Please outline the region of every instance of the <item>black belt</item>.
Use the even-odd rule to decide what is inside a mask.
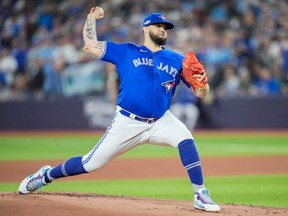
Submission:
[[[136,120],[139,121],[151,124],[152,123],[153,123],[159,119],[160,118],[146,118],[140,117],[129,112],[123,109],[121,109],[120,112],[122,114],[125,116]]]

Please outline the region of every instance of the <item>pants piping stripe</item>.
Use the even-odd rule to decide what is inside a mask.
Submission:
[[[106,132],[99,141],[98,143],[94,148],[90,154],[82,163],[83,166],[85,164],[91,159],[95,152],[101,144],[107,135],[107,132]]]
[[[94,148],[93,149],[89,156],[82,162],[82,165],[86,164],[91,159],[95,152],[103,142],[109,132],[109,131],[112,127],[113,122],[114,124],[114,120],[115,118],[117,113],[115,113],[113,117],[113,119],[110,126],[107,129],[105,133]]]

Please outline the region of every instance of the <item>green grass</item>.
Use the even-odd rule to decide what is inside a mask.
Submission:
[[[245,156],[250,155],[288,155],[288,132],[286,136],[272,135],[258,135],[252,136],[254,135],[245,136],[245,134],[239,135],[235,135],[231,136],[223,134],[222,137],[220,132],[220,136],[213,137],[213,135],[208,136],[202,135],[204,136],[195,137],[197,146],[202,155],[209,156],[228,156],[226,155],[232,156],[236,155],[240,156],[245,155]]]
[[[205,184],[209,189],[213,199],[219,203],[228,203],[276,207],[288,208],[288,175],[265,175],[261,176],[244,176],[222,177],[206,177]],[[88,181],[56,181],[52,184],[42,189],[42,191],[72,192],[91,193],[127,196],[152,197],[156,198],[182,200],[193,200],[193,191],[190,183],[188,179],[146,179],[144,180],[110,180]],[[0,184],[0,192],[6,192],[15,191],[19,185],[15,184]]]
[[[67,134],[67,137],[59,137],[55,136],[47,137],[25,137],[0,137],[0,160],[5,161],[13,160],[14,161],[27,160],[64,159],[73,155],[82,155],[89,151],[97,142],[98,138],[88,137],[69,137]]]
[[[288,208],[288,175],[258,175],[256,176],[228,176],[219,178],[215,177],[211,178],[208,182],[213,185],[213,189],[212,193],[218,198],[220,203],[234,203],[241,204],[262,206],[281,207]]]
[[[68,136],[33,136],[29,137],[25,136],[21,137],[0,137],[0,161],[7,161],[11,160],[15,161],[28,160],[67,159],[69,157],[76,155],[83,155],[90,151],[100,138],[101,137],[81,136]],[[256,136],[235,135],[231,136],[227,135],[219,136],[206,134],[195,136],[196,144],[201,155],[202,156],[223,156],[246,155],[288,155],[288,136],[279,136],[275,135],[263,136]],[[141,158],[178,157],[178,151],[173,148],[150,145],[142,145],[123,155],[121,158]]]
[[[241,176],[213,177],[206,177],[205,182],[215,200],[220,203],[230,203],[288,208],[288,174],[286,175]],[[64,160],[72,156],[85,154],[90,151],[100,138],[96,136],[72,136],[68,134],[67,136],[63,135],[19,136],[15,137],[9,136],[0,136],[0,161],[12,161],[35,160]],[[150,197],[169,199],[192,200],[192,188],[188,179],[149,179],[141,180],[137,179],[129,180],[110,180],[88,181],[80,181],[74,182],[72,177],[70,181],[56,181],[47,187],[42,188],[45,191],[60,191],[120,195]],[[212,133],[196,134],[194,136],[201,157],[206,156],[220,156],[275,155],[288,155],[288,134],[275,135],[269,134],[235,134],[231,135],[219,132],[219,134]],[[178,157],[178,151],[173,148],[150,145],[142,145],[123,155],[121,158],[143,158]],[[17,191],[18,184],[14,183],[0,184],[0,192],[8,192]]]

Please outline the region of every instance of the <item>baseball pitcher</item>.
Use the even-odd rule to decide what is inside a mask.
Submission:
[[[191,93],[203,98],[209,90],[208,77],[203,66],[197,59],[193,52],[189,52],[184,56],[164,47],[166,43],[168,30],[173,29],[174,25],[165,19],[164,14],[156,13],[148,15],[143,22],[144,43],[140,46],[130,43],[117,43],[106,41],[98,41],[95,21],[104,17],[104,10],[99,7],[93,7],[88,15],[83,29],[84,47],[85,51],[92,54],[99,60],[115,64],[120,79],[119,92],[115,113],[110,125],[103,136],[90,152],[83,156],[73,157],[53,168],[47,164],[35,173],[25,178],[19,186],[19,194],[25,194],[30,193],[46,185],[59,178],[87,173],[100,169],[114,158],[130,150],[138,145],[146,143],[165,146],[172,146],[178,149],[181,160],[194,188],[194,207],[199,210],[218,212],[220,208],[211,198],[204,184],[200,160],[193,137],[184,124],[169,111],[171,100],[179,83],[183,82],[191,89]]]

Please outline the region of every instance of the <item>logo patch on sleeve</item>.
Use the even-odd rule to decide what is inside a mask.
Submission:
[[[164,87],[165,87],[166,91],[166,95],[167,94],[171,91],[171,88],[172,90],[175,84],[175,80],[171,80],[173,81],[167,81],[160,84]]]

